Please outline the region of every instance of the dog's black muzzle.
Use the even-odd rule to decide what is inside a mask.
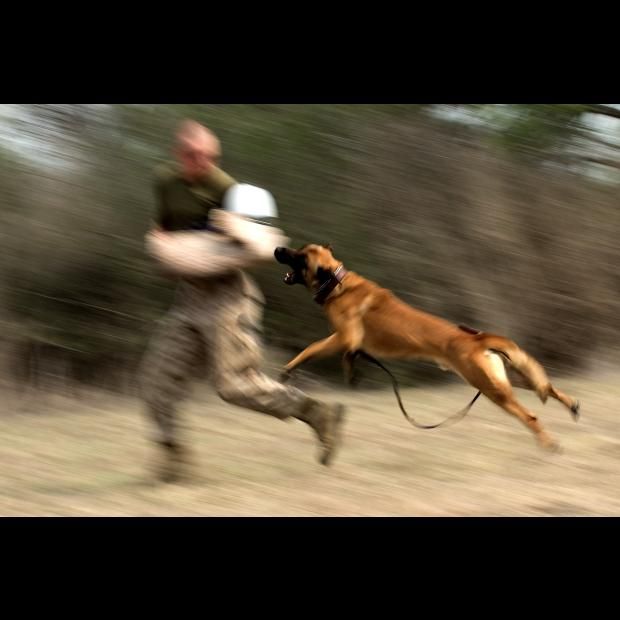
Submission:
[[[281,264],[287,265],[293,268],[293,270],[288,272],[283,279],[284,283],[291,285],[304,282],[303,275],[299,272],[302,267],[300,263],[300,257],[296,251],[283,247],[277,247],[274,252],[275,259]]]

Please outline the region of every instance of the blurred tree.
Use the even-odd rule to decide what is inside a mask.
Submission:
[[[565,163],[588,162],[613,168],[620,169],[620,123],[615,122],[620,119],[620,108],[609,105],[595,104],[515,104],[511,105],[477,105],[469,107],[493,129],[492,136],[496,142],[532,160],[555,159]],[[601,119],[614,119],[615,128],[604,133],[600,130],[600,123],[591,123],[593,117]],[[612,139],[601,137],[602,134],[611,134]]]
[[[0,106],[0,212],[3,248],[1,307],[6,339],[21,343],[25,351],[39,350],[38,357],[51,373],[63,358],[73,376],[100,380],[122,369],[133,372],[155,321],[173,295],[173,285],[159,276],[143,251],[143,238],[153,212],[152,169],[168,157],[174,128],[187,115],[209,125],[221,137],[224,150],[223,167],[239,180],[267,187],[277,198],[282,226],[297,246],[310,241],[332,242],[337,256],[350,268],[392,289],[408,302],[452,320],[510,334],[555,367],[577,368],[599,351],[620,346],[620,313],[617,232],[620,222],[617,187],[582,174],[582,163],[599,159],[616,161],[617,107],[590,105],[462,106],[472,123],[457,123],[437,115],[437,106],[405,105],[48,105]],[[254,273],[266,294],[265,336],[268,344],[294,351],[329,332],[324,316],[304,290],[282,286],[282,269],[275,263]],[[404,379],[438,376],[416,364],[395,365]],[[341,377],[336,359],[309,367]],[[608,118],[612,128],[605,136],[591,118]]]

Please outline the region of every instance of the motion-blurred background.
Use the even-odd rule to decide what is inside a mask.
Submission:
[[[114,389],[127,389],[153,323],[168,305],[173,285],[158,276],[143,251],[143,238],[153,211],[152,168],[168,158],[173,130],[180,119],[190,116],[212,128],[223,141],[223,168],[239,180],[268,188],[278,200],[282,226],[296,244],[330,241],[346,266],[392,289],[410,303],[451,320],[510,335],[553,369],[577,369],[596,356],[608,356],[620,343],[619,249],[620,199],[620,105],[0,105],[0,204],[2,244],[1,345],[8,380],[34,383],[93,382]],[[266,343],[274,347],[297,350],[326,333],[325,320],[304,291],[281,285],[281,268],[275,264],[255,273],[267,296]],[[426,372],[420,365],[398,365],[402,378]],[[339,373],[338,360],[321,365],[322,373]]]
[[[458,105],[119,105],[0,104],[0,231],[3,256],[0,266],[0,377],[6,393],[16,395],[5,413],[12,414],[33,394],[73,397],[98,392],[112,408],[115,398],[135,396],[135,370],[155,323],[171,302],[174,284],[160,277],[143,250],[143,238],[155,209],[152,168],[170,158],[173,131],[181,119],[192,118],[211,128],[223,142],[222,168],[238,180],[267,188],[277,198],[281,226],[297,246],[309,242],[331,243],[346,267],[382,284],[413,305],[459,323],[509,336],[544,363],[552,376],[582,376],[604,364],[614,365],[620,343],[620,104]],[[59,459],[71,481],[62,503],[83,483],[77,475],[75,455],[49,452],[50,428],[23,421],[5,423],[2,462],[13,468],[13,485],[0,490],[0,512],[64,512],[62,507],[51,509],[58,479],[53,476],[24,503],[17,499],[25,477],[45,476],[50,462]],[[282,285],[283,268],[275,263],[253,272],[266,295],[265,339],[271,359],[283,360],[329,332],[325,319],[304,289]],[[468,512],[469,503],[415,505],[365,502],[320,507],[315,496],[299,513],[408,511]],[[365,368],[365,389],[381,388],[392,434],[379,435],[382,446],[412,430],[403,425],[384,376]],[[403,383],[423,389],[449,376],[421,363],[390,363]],[[343,389],[339,359],[309,364],[302,377],[314,376],[317,385]],[[89,443],[90,424],[80,430],[84,454],[108,454],[87,466],[100,473],[121,445],[110,436],[106,448]],[[432,395],[416,391],[416,409],[442,418],[459,408],[471,395],[463,390],[464,396],[432,409]],[[523,440],[522,450],[537,450],[527,433],[498,410],[492,418]],[[260,509],[248,494],[240,504],[219,504],[223,512],[279,511],[278,503]],[[101,503],[93,511],[149,512],[152,498],[138,507]],[[420,483],[436,474],[438,464],[428,463],[428,471],[399,462],[403,472],[422,471]],[[250,435],[267,424],[254,414],[242,413],[235,419],[248,421]],[[246,469],[235,478],[234,460],[220,467],[236,480],[250,479]],[[83,408],[62,402],[63,415],[77,416]],[[212,451],[227,445],[205,430]],[[140,472],[144,452],[123,470]],[[359,476],[374,466],[359,453]],[[55,430],[66,439],[72,423],[64,423]],[[44,455],[37,475],[32,450]],[[608,487],[604,512],[616,505]],[[131,420],[138,414],[133,411],[114,420]],[[285,473],[273,471],[274,480],[286,479]],[[295,502],[280,505],[294,514]],[[502,461],[496,452],[486,464]]]

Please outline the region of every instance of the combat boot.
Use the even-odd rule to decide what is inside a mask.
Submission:
[[[177,483],[188,482],[194,477],[193,462],[186,448],[179,446],[181,445],[165,442],[159,444],[160,448],[157,462],[153,467],[155,475],[158,481],[166,483]]]
[[[341,442],[342,424],[344,420],[345,409],[344,405],[337,403],[328,405],[314,400],[303,414],[298,417],[308,424],[316,433],[321,444],[321,448],[318,459],[321,464],[329,466]]]

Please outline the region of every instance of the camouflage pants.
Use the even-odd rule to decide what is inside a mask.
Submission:
[[[185,281],[179,286],[175,303],[152,340],[142,363],[141,376],[141,392],[149,414],[155,424],[156,441],[168,445],[176,445],[175,409],[189,392],[189,384],[197,366],[206,360],[218,395],[229,403],[283,419],[292,417],[303,419],[304,413],[316,402],[296,388],[284,386],[261,373],[262,355],[260,337],[264,299],[257,287],[240,271],[220,279],[193,282]]]

